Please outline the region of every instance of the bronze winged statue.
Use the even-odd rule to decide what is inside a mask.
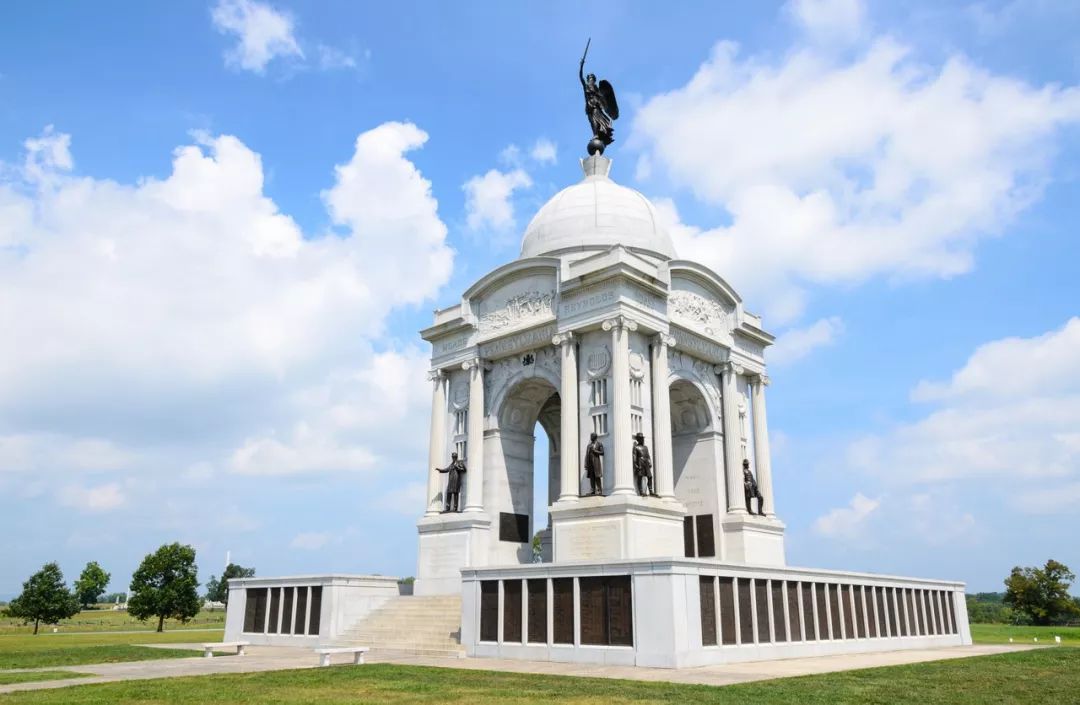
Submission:
[[[579,65],[579,78],[584,92],[585,102],[585,111],[591,126],[593,137],[587,148],[590,155],[598,153],[603,154],[605,148],[614,141],[612,121],[619,118],[619,110],[614,91],[610,83],[604,79],[597,82],[595,74],[584,75],[584,66],[589,46],[591,42],[591,37],[587,44]]]

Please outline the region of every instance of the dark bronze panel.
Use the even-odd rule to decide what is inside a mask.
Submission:
[[[772,641],[770,630],[770,619],[768,599],[768,585],[766,580],[762,579],[758,579],[754,581],[757,630],[758,643],[768,643]]]
[[[787,612],[790,625],[790,634],[788,635],[791,641],[803,641],[800,626],[800,618],[798,602],[799,583],[795,581],[787,581]]]
[[[906,636],[906,627],[902,630],[899,628],[904,625],[903,615],[900,602],[901,596],[897,594],[896,588],[889,587],[885,589],[886,608],[888,616],[890,632],[891,636],[895,637],[900,636]]]
[[[715,544],[713,522],[713,515],[709,514],[705,515],[697,515],[696,520],[697,548],[697,557],[715,557]]]
[[[846,584],[841,586],[840,595],[844,626],[844,636],[848,639],[854,638],[855,633],[854,626],[854,611],[852,607],[852,586]]]
[[[828,584],[828,598],[832,628],[832,639],[844,639],[845,635],[842,628],[840,610],[840,599],[838,585],[834,584]]]
[[[869,599],[868,590],[865,586],[854,586],[853,591],[855,606],[855,619],[858,638],[867,638],[867,632],[866,617],[871,605],[867,605],[866,613],[864,610],[864,600]]]
[[[818,626],[818,639],[825,640],[831,638],[830,635],[828,621],[826,594],[826,584],[818,583],[814,585]]]
[[[702,641],[703,646],[713,646],[717,644],[717,628],[715,596],[715,578],[711,576],[699,576],[699,593]]]
[[[776,642],[786,642],[788,639],[785,621],[785,611],[786,605],[783,593],[783,585],[781,581],[772,580],[770,584],[772,603],[772,619],[775,638]],[[797,624],[793,626],[797,630]]]
[[[292,617],[295,592],[295,588],[291,587],[283,588],[283,608],[281,624],[281,634],[289,634],[292,632],[293,622]]]
[[[579,579],[581,635],[581,643],[591,645],[607,645],[606,602],[606,588],[603,577],[584,577]]]
[[[805,639],[808,641],[814,641],[818,639],[816,622],[815,622],[813,609],[814,603],[813,584],[804,582],[800,584],[800,588],[802,595],[803,625],[805,632]]]
[[[945,605],[944,595],[942,591],[934,591],[935,599],[937,634],[942,635],[947,634],[947,617],[943,612]]]
[[[499,610],[498,581],[494,580],[481,581],[480,618],[480,641],[498,642],[498,616]]]
[[[737,586],[738,590],[738,605],[740,625],[740,643],[745,644],[754,644],[753,616],[751,592],[752,589],[751,580],[747,578],[739,578]]]
[[[879,589],[872,586],[866,586],[864,589],[864,598],[866,602],[866,608],[868,635],[871,639],[879,637],[878,627],[878,623],[875,617],[875,597],[876,593]]]
[[[888,619],[886,609],[886,590],[879,586],[874,588],[877,604],[876,608],[878,617],[876,627],[879,631],[877,636],[884,637],[890,636]]]
[[[923,635],[925,626],[922,620],[922,614],[916,599],[915,591],[912,589],[904,589],[907,598],[909,614],[909,621],[912,635]]]
[[[529,530],[529,516],[524,514],[500,513],[500,524],[499,537],[500,541],[520,543],[527,543],[530,541]]]
[[[954,609],[953,598],[953,592],[943,591],[943,601],[945,605],[945,610],[947,621],[948,634],[956,634],[957,632]]]
[[[534,643],[547,643],[547,579],[529,579],[527,583],[528,597],[527,609],[528,613],[528,641]]]
[[[722,576],[719,580],[720,602],[720,611],[721,639],[723,644],[736,644],[735,619],[735,610],[733,578]]]
[[[609,644],[615,646],[633,646],[633,616],[632,583],[631,576],[626,576],[612,576],[606,577],[609,637]]]
[[[270,605],[269,622],[267,632],[271,634],[275,634],[279,633],[280,617],[280,613],[281,588],[277,587],[270,588]]]
[[[522,581],[518,579],[503,581],[503,642],[512,643],[519,643],[522,639]]]
[[[574,638],[575,618],[573,594],[573,578],[556,578],[552,580],[553,602],[553,642],[557,644],[573,644]]]
[[[265,621],[265,611],[267,595],[267,588],[246,588],[246,594],[245,613],[244,632],[258,633],[264,631]]]
[[[301,635],[305,633],[305,628],[307,605],[308,589],[304,587],[297,588],[296,607],[296,614],[293,633]]]
[[[694,517],[688,516],[684,518],[683,534],[684,542],[684,553],[685,557],[695,557]]]
[[[317,636],[320,634],[321,620],[321,610],[322,586],[312,586],[310,599],[311,603],[310,616],[308,631],[308,636]]]

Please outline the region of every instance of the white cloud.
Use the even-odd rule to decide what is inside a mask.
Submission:
[[[358,68],[359,64],[356,58],[352,55],[342,50],[323,44],[317,45],[318,67],[322,70],[328,70],[345,69],[354,70]]]
[[[844,327],[841,319],[835,316],[821,319],[808,326],[786,331],[779,336],[776,342],[768,351],[768,360],[775,365],[783,365],[790,364],[807,356],[816,350],[833,344],[838,336],[843,333]]]
[[[475,231],[487,228],[496,231],[506,230],[515,226],[515,216],[512,198],[515,191],[531,187],[533,182],[529,175],[523,169],[517,169],[507,172],[491,169],[485,175],[471,177],[463,186],[466,196],[466,219],[469,229]]]
[[[900,482],[924,483],[980,477],[986,479],[979,487],[999,489],[1026,510],[1036,510],[1032,482],[1041,490],[1071,491],[1080,472],[1080,396],[1079,318],[1073,318],[1060,329],[1028,339],[1008,338],[981,345],[947,383],[919,382],[913,398],[937,403],[937,407],[921,419],[858,440],[848,448],[849,461],[854,467]]]
[[[27,144],[27,161],[21,167],[0,169],[0,213],[18,214],[0,226],[0,275],[6,295],[0,298],[0,326],[7,344],[0,346],[0,474],[31,476],[56,486],[82,486],[84,473],[113,473],[140,480],[124,492],[151,491],[155,478],[190,484],[207,481],[218,467],[244,474],[281,474],[341,470],[375,470],[418,454],[408,441],[416,420],[426,413],[422,356],[415,350],[373,350],[373,341],[383,339],[386,317],[396,308],[429,300],[450,277],[453,259],[430,185],[405,154],[423,145],[428,136],[413,124],[389,122],[359,135],[352,156],[336,168],[334,182],[322,195],[336,232],[309,237],[263,193],[262,159],[233,136],[205,136],[175,151],[170,175],[126,184],[73,174],[69,137],[49,131]],[[86,501],[105,505],[116,498],[104,490]],[[20,481],[20,492],[39,491]]]
[[[424,509],[426,489],[426,484],[422,482],[411,482],[394,489],[382,495],[377,502],[378,506],[410,517],[415,516]]]
[[[58,501],[61,505],[89,512],[105,512],[124,506],[126,498],[118,483],[109,483],[102,485],[88,488],[72,484],[60,488],[58,492]]]
[[[332,535],[328,532],[303,532],[295,536],[290,543],[290,547],[303,550],[315,551],[320,549],[327,545],[332,539]]]
[[[816,519],[813,525],[814,531],[821,535],[832,538],[853,539],[860,535],[867,520],[879,507],[881,503],[880,499],[871,499],[857,492],[847,507],[836,508]]]
[[[557,164],[557,148],[554,142],[546,138],[539,138],[530,151],[530,156],[532,160],[541,165]]]
[[[646,99],[633,124],[629,142],[641,151],[645,175],[691,191],[701,202],[724,212],[731,224],[705,229],[680,223],[674,208],[666,209],[680,256],[705,262],[731,281],[747,300],[760,302],[773,325],[793,320],[804,309],[807,289],[818,285],[852,285],[874,277],[951,277],[971,270],[977,242],[998,234],[1041,193],[1057,131],[1080,120],[1080,89],[1033,85],[982,69],[961,56],[951,56],[940,67],[920,63],[910,48],[881,37],[852,59],[840,58],[810,44],[776,59],[764,56],[741,57],[735,44],[721,41],[684,87]]]
[[[859,35],[864,28],[866,20],[866,9],[863,0],[790,0],[785,7],[785,11],[797,25],[807,33],[822,40],[850,39]]]
[[[260,73],[264,72],[267,65],[276,57],[292,57],[303,58],[304,54],[294,34],[294,20],[288,13],[276,10],[269,5],[251,0],[220,0],[210,13],[215,27],[220,33],[235,35],[239,43],[226,53],[226,61],[228,65]]]

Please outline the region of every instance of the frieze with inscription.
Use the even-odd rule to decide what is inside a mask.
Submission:
[[[556,334],[556,325],[550,324],[541,327],[529,330],[482,344],[479,349],[480,357],[490,359],[512,354],[550,343],[551,339]]]
[[[673,327],[670,332],[675,339],[677,348],[688,351],[713,363],[723,362],[729,360],[729,349],[687,331]]]
[[[621,299],[625,299],[654,312],[663,313],[665,308],[662,298],[639,287],[628,283],[611,283],[594,285],[572,293],[564,295],[559,308],[561,317],[572,316],[611,306]]]

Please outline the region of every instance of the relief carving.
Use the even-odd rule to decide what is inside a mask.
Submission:
[[[544,291],[535,290],[515,295],[507,299],[501,308],[482,314],[479,319],[480,332],[496,331],[514,327],[524,321],[549,315],[553,313],[554,290]]]
[[[724,324],[726,317],[725,312],[718,301],[712,300],[690,291],[676,290],[670,293],[668,301],[671,312],[674,317],[680,317],[700,324],[710,329]]]
[[[605,345],[591,351],[587,357],[586,364],[587,370],[590,378],[598,378],[606,375],[610,367],[612,359],[610,349]]]

